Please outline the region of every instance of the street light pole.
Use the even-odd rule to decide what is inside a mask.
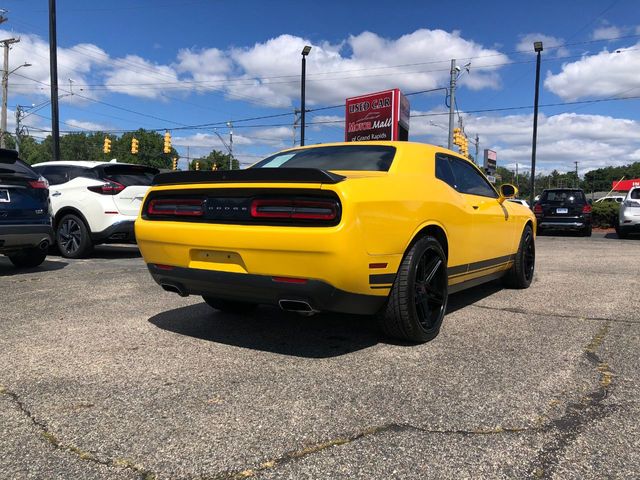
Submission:
[[[456,60],[452,58],[451,63],[450,79],[449,100],[450,106],[449,117],[448,146],[448,149],[451,150],[453,145],[454,114],[455,112],[455,94],[456,82],[458,73],[458,69],[456,67]]]
[[[539,97],[539,85],[540,73],[541,53],[543,50],[543,44],[540,40],[534,43],[534,50],[537,54],[536,63],[536,73],[535,88],[534,107],[533,128],[532,151],[530,187],[530,195],[529,204],[533,206],[535,195],[535,168],[536,154],[537,132],[538,105]]]
[[[60,159],[59,117],[58,96],[57,50],[56,14],[56,0],[49,0],[49,23],[50,65],[51,114],[52,122],[52,160],[56,161]]]
[[[307,45],[303,49],[301,53],[302,57],[301,88],[301,130],[300,147],[305,145],[305,96],[306,72],[306,57],[309,53],[312,47]]]

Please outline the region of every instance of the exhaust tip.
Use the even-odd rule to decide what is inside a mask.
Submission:
[[[43,251],[49,250],[48,249],[51,243],[47,240],[43,240],[38,246],[39,249]]]
[[[188,294],[182,286],[177,284],[167,283],[161,283],[161,287],[166,291],[170,292],[177,293],[179,296],[184,297],[188,296]]]
[[[278,302],[280,308],[285,311],[289,311],[299,313],[305,315],[312,315],[319,312],[312,308],[310,304],[306,301],[300,300],[295,300],[283,299]]]

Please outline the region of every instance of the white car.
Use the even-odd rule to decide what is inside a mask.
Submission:
[[[135,242],[134,222],[139,212],[142,201],[158,169],[141,165],[113,162],[73,161],[59,161],[31,165],[34,169],[50,182],[49,190],[54,219],[53,223],[56,243],[61,254],[68,258],[80,258],[89,254],[94,245],[104,243],[120,243]]]
[[[633,187],[627,194],[620,208],[618,222],[616,225],[616,232],[619,238],[627,238],[630,233],[640,233],[640,187]]]
[[[523,199],[522,199],[511,198],[507,200],[512,202],[520,204],[528,208],[530,208],[530,207],[527,201]]]
[[[625,198],[623,195],[611,195],[613,196],[608,196],[602,197],[594,201],[596,202],[593,203],[612,203],[614,202],[619,204],[623,202]]]

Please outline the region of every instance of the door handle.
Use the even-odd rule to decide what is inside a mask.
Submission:
[[[50,195],[52,196],[56,196],[56,197],[61,195],[61,192],[57,191],[54,192]]]

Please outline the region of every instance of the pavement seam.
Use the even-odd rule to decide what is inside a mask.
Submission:
[[[594,335],[591,340],[583,349],[583,356],[592,366],[594,370],[598,372],[599,380],[597,387],[590,392],[581,396],[578,402],[571,403],[567,405],[563,414],[558,418],[549,422],[544,429],[557,432],[556,437],[541,448],[536,458],[530,465],[527,471],[535,478],[550,478],[561,460],[561,456],[587,425],[604,418],[617,409],[616,405],[606,405],[602,403],[611,393],[614,375],[608,363],[604,362],[597,353],[610,329],[611,324],[606,322]]]
[[[49,429],[45,423],[37,419],[33,413],[29,410],[16,393],[9,390],[0,384],[0,395],[3,395],[10,399],[14,404],[31,422],[40,431],[40,435],[52,448],[69,453],[82,460],[109,467],[132,470],[138,474],[142,480],[155,480],[158,476],[153,472],[149,471],[127,459],[120,458],[110,459],[101,459],[93,453],[82,449],[72,444],[68,444],[62,443],[58,437]]]
[[[545,312],[533,312],[518,308],[502,307],[495,307],[476,304],[471,305],[471,307],[488,310],[527,315],[543,316],[559,318],[583,320],[589,321],[609,323],[634,324],[640,324],[640,321],[615,319],[600,317],[593,317]]]

